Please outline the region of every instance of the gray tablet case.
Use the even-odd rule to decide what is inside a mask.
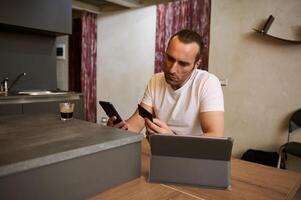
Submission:
[[[204,136],[180,136],[158,135],[152,135],[150,138],[151,152],[150,167],[149,182],[186,184],[193,185],[225,189],[231,189],[231,155],[233,143],[232,138],[202,137]]]

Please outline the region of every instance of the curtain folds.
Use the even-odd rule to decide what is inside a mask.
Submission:
[[[197,32],[202,36],[204,45],[204,53],[201,59],[200,67],[199,68],[203,69],[208,70],[209,43],[210,23],[210,18],[211,0],[178,0],[164,4],[159,4],[157,7],[156,44],[155,61],[155,73],[162,71],[162,68],[164,53],[166,49],[168,41],[173,34],[182,29],[189,29],[193,30]]]
[[[81,68],[81,89],[84,94],[85,98],[85,116],[86,120],[92,122],[96,122],[96,54],[97,26],[96,21],[97,15],[92,13],[84,12],[81,17],[82,25],[82,37]]]

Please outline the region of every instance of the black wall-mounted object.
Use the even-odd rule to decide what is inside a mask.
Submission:
[[[269,29],[275,18],[271,15],[270,15],[264,26],[262,30],[262,32],[267,33]]]

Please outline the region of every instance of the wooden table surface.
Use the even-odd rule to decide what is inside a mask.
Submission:
[[[117,199],[129,200],[170,199],[186,199],[221,200],[219,199],[228,200],[238,199],[243,200],[285,200],[292,199],[301,184],[301,174],[299,173],[275,168],[236,159],[231,159],[231,167],[232,189],[231,191],[190,186],[169,184],[150,183],[147,181],[149,165],[149,147],[147,141],[142,141],[142,176],[139,178],[111,189],[91,198],[90,200]]]

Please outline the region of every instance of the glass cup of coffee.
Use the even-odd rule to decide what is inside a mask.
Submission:
[[[62,102],[64,103],[59,103],[61,118],[62,122],[63,121],[69,120],[73,118],[74,104],[75,103],[67,102]]]

